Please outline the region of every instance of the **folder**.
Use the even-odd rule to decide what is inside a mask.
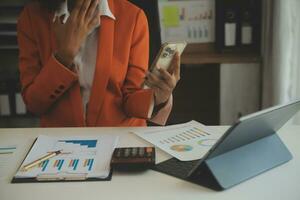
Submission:
[[[117,136],[106,135],[94,137],[90,136],[62,137],[52,137],[41,135],[35,141],[26,156],[11,182],[12,183],[44,182],[84,181],[110,181],[112,176],[112,171],[110,167],[110,160],[118,140]],[[25,166],[33,162],[38,160],[44,155],[50,152],[57,151],[58,149],[62,153],[43,161],[39,162],[31,168],[24,170]]]
[[[1,94],[0,97],[0,115],[3,116],[10,116],[11,114],[10,106],[9,95],[7,94]]]
[[[16,112],[16,114],[21,115],[27,114],[26,113],[26,106],[24,102],[21,94],[20,93],[16,93],[15,96]]]

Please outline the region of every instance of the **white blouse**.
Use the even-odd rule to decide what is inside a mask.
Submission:
[[[82,45],[79,51],[74,60],[74,64],[79,77],[79,81],[80,85],[84,111],[85,115],[86,115],[87,106],[89,101],[90,96],[93,82],[95,69],[96,65],[97,55],[99,28],[101,24],[101,21],[99,21],[99,24],[95,26],[95,27],[88,35],[85,41]],[[65,0],[60,7],[55,13],[53,21],[62,16],[64,16],[63,23],[65,23],[70,15],[68,9],[67,0]],[[99,7],[101,16],[105,15],[115,20],[115,16],[112,13],[109,7],[107,0],[100,0]],[[153,99],[148,112],[148,117],[151,118],[153,112],[154,104],[154,99]]]

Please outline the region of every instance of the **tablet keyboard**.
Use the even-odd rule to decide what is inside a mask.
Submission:
[[[156,165],[153,169],[153,170],[157,171],[177,177],[182,179],[186,179],[187,178],[189,173],[193,168],[193,167],[197,165],[197,163],[201,160],[189,161],[181,161],[175,158],[170,158],[172,159],[167,160]]]

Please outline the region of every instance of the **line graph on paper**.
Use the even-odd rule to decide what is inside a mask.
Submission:
[[[196,160],[202,158],[208,151],[217,141],[221,136],[221,135],[215,132],[210,128],[196,121],[192,121],[187,123],[183,124],[168,126],[158,129],[147,130],[142,132],[136,132],[136,134],[166,152],[182,161],[187,161]]]

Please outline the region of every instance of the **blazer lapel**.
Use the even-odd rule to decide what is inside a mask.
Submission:
[[[105,16],[101,16],[101,24],[99,32],[98,48],[96,66],[93,83],[91,94],[88,107],[87,118],[87,126],[96,126],[98,116],[101,110],[105,96],[106,89],[110,75],[112,62],[114,41],[114,29],[115,21],[110,18]]]

